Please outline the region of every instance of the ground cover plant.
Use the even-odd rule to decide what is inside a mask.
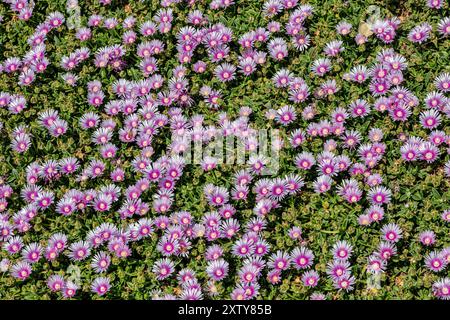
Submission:
[[[215,0],[155,0],[147,1],[93,0],[2,0],[0,10],[0,299],[450,299],[450,226],[450,119],[450,3],[442,0],[383,1]]]

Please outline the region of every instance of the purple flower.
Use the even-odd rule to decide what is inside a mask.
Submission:
[[[92,283],[91,284],[91,291],[101,296],[105,294],[109,291],[110,287],[110,282],[109,278],[103,277],[99,277],[95,279],[94,279]]]
[[[286,253],[282,251],[278,250],[277,252],[273,254],[269,257],[268,266],[269,267],[273,269],[280,270],[285,270],[289,268],[291,264],[291,260],[289,255]]]
[[[450,34],[450,17],[443,17],[439,22],[437,26],[437,29],[440,34],[445,37],[448,37]]]
[[[421,43],[425,41],[429,38],[432,28],[428,23],[422,23],[422,24],[415,27],[409,32],[408,37],[409,40],[416,43]]]
[[[269,271],[267,275],[267,280],[272,284],[276,284],[280,282],[281,280],[281,271],[277,269],[272,269],[274,270]]]
[[[247,264],[242,267],[238,272],[238,274],[240,281],[247,284],[255,282],[259,276],[259,271],[257,267],[253,265],[249,265]]]
[[[434,272],[438,272],[444,270],[442,269],[446,268],[448,262],[443,258],[442,253],[434,251],[425,256],[425,266],[429,269]]]
[[[209,262],[206,269],[207,274],[214,280],[216,281],[220,281],[224,279],[228,274],[228,272],[229,264],[223,259],[217,259],[219,260],[214,260]]]
[[[249,256],[253,253],[255,249],[255,245],[246,241],[242,239],[239,239],[233,244],[232,251],[233,254],[238,257],[245,257]]]
[[[434,84],[437,89],[443,92],[446,92],[450,91],[450,73],[444,72],[435,77]]]
[[[55,275],[50,276],[47,281],[47,285],[51,291],[56,292],[62,290],[65,285],[65,282],[63,277],[59,275],[55,274]]]
[[[292,262],[293,266],[297,269],[304,269],[309,267],[313,265],[314,256],[313,252],[309,249],[305,247],[301,246],[303,247],[298,247],[292,250],[291,254],[290,255],[290,259]]]
[[[162,280],[168,277],[174,272],[174,268],[175,266],[173,262],[166,258],[164,258],[156,261],[153,266],[152,271],[155,275],[158,280]]]
[[[56,233],[51,236],[48,242],[48,245],[54,248],[60,252],[62,252],[65,248],[67,244],[67,236],[61,233]]]
[[[391,198],[391,191],[388,189],[382,186],[375,186],[377,187],[372,187],[369,191],[367,195],[368,198],[371,203],[380,205],[381,204],[385,204],[390,202]]]
[[[295,109],[292,106],[286,105],[282,107],[277,111],[277,115],[275,119],[281,124],[285,126],[291,123],[296,120],[297,117]]]
[[[436,239],[436,236],[434,232],[432,231],[425,231],[419,234],[419,240],[423,245],[427,246],[431,246],[435,243]]]
[[[350,257],[352,253],[352,247],[348,242],[344,241],[339,241],[334,244],[332,249],[334,258],[337,259],[344,260],[348,260]]]
[[[11,266],[11,274],[13,277],[23,281],[29,277],[32,271],[31,265],[28,262],[24,261],[20,261],[15,264]]]
[[[440,0],[427,0],[427,1],[426,5],[430,8],[434,9],[438,9],[442,8],[443,4],[444,6],[444,1]]]
[[[63,296],[66,298],[72,298],[76,293],[78,289],[78,286],[74,283],[71,281],[66,281],[66,282],[63,288],[62,289]]]
[[[225,82],[233,80],[235,76],[234,74],[236,70],[236,67],[228,63],[223,63],[215,68],[214,73],[217,78],[221,81]]]
[[[325,300],[327,299],[326,295],[321,293],[316,292],[312,294],[311,293],[310,300]]]
[[[336,27],[337,32],[342,35],[346,35],[349,34],[352,28],[352,25],[349,23],[345,21],[341,21]]]
[[[91,250],[90,246],[87,242],[83,241],[79,241],[70,245],[69,249],[70,253],[68,255],[71,259],[77,261],[86,259],[90,254]]]
[[[22,238],[21,238],[17,236],[13,236],[15,237],[10,237],[4,244],[3,242],[2,248],[10,254],[12,255],[17,253],[23,248],[24,244]]]
[[[314,61],[311,67],[311,71],[317,75],[319,76],[323,76],[331,70],[331,62],[329,59],[325,58],[321,58]]]
[[[110,264],[111,260],[110,256],[105,252],[100,252],[96,254],[95,254],[91,261],[91,267],[93,268],[96,273],[101,273],[107,271],[108,268]]]
[[[318,273],[317,272],[313,270],[308,270],[310,271],[306,271],[302,276],[302,281],[305,286],[309,287],[313,287],[317,286],[319,279],[320,278]]]
[[[334,287],[339,290],[349,291],[353,290],[354,287],[353,286],[355,283],[356,279],[352,275],[348,274],[344,274],[344,275],[338,278],[334,281]]]
[[[368,271],[375,274],[380,274],[378,273],[384,272],[386,265],[386,260],[385,260],[378,255],[376,254],[372,254],[372,255],[368,257],[367,268]]]
[[[441,299],[445,300],[449,300],[450,298],[450,278],[443,278],[433,283],[432,289],[433,291],[433,295]]]
[[[402,237],[402,231],[399,226],[393,223],[389,223],[389,224],[383,226],[381,230],[383,239],[389,242],[398,242]]]

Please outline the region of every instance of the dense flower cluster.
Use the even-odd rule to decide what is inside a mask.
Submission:
[[[321,46],[315,44],[309,30],[316,8],[296,0],[267,0],[259,6],[266,24],[243,32],[213,18],[214,14],[239,5],[239,0],[212,0],[204,10],[196,9],[196,1],[162,0],[156,11],[146,17],[132,14],[123,19],[84,12],[86,20],[73,31],[77,46],[64,49],[55,61],[46,49],[47,37],[68,32],[64,24],[67,18],[62,12],[50,12],[27,39],[28,51],[22,56],[10,56],[1,61],[0,72],[17,81],[19,90],[0,92],[0,131],[5,131],[11,156],[31,159],[22,169],[25,178],[19,184],[6,178],[13,172],[0,172],[0,219],[1,269],[19,282],[41,280],[32,273],[39,264],[66,261],[94,274],[87,284],[55,269],[45,280],[49,291],[65,298],[77,297],[81,290],[105,297],[114,290],[114,265],[139,256],[138,244],[153,243],[156,252],[147,276],[157,279],[162,287],[152,292],[153,299],[203,299],[217,296],[239,300],[258,298],[265,286],[280,285],[287,276],[295,273],[311,299],[327,299],[321,284],[329,283],[331,290],[346,294],[352,292],[367,276],[384,274],[404,243],[405,229],[389,215],[390,206],[396,193],[388,175],[377,168],[389,158],[407,164],[428,165],[441,162],[450,151],[450,136],[444,125],[450,116],[450,72],[437,69],[433,90],[416,97],[408,78],[409,57],[396,52],[392,44],[404,33],[403,40],[424,46],[431,38],[448,42],[450,34],[450,17],[443,17],[436,23],[423,22],[405,31],[398,16],[375,17],[366,32],[344,19],[333,27],[334,39]],[[360,214],[355,220],[361,229],[375,228],[381,239],[370,255],[365,257],[364,275],[356,265],[357,242],[344,233],[328,244],[326,264],[318,265],[318,257],[326,253],[313,251],[310,238],[300,225],[289,225],[284,236],[295,245],[289,248],[270,242],[267,235],[289,199],[300,197],[306,189],[317,195],[332,194],[348,206],[359,208]],[[256,111],[262,113],[268,127],[279,129],[284,134],[272,137],[272,151],[283,156],[284,169],[274,175],[263,174],[272,162],[267,156],[253,154],[224,181],[219,179],[201,184],[203,207],[202,212],[190,212],[176,204],[179,191],[191,177],[193,165],[186,156],[192,141],[207,149],[219,138],[233,138],[249,154],[260,147],[258,125],[251,120]],[[60,87],[82,88],[84,105],[76,119],[70,119],[56,106],[43,109],[30,100],[30,88],[51,72],[59,72]],[[285,97],[262,110],[243,105],[236,108],[237,114],[227,112],[227,90],[237,82],[266,76],[268,66],[275,66],[268,80],[270,90]],[[450,248],[431,230],[413,230],[416,243],[435,249],[427,252],[421,263],[432,273],[439,273],[430,293],[440,299],[450,299],[450,278],[443,277],[450,260]],[[63,156],[33,157],[33,151],[42,133],[54,142],[65,137],[88,137],[87,148],[95,150],[95,157],[84,157],[81,152]],[[84,234],[70,235],[55,229],[49,238],[40,238],[36,226],[54,214],[64,217],[69,225],[78,217],[95,216],[96,224]],[[373,118],[386,118],[399,128],[411,121],[427,134],[400,133],[397,138],[401,145],[393,150],[388,147],[393,128],[375,127],[370,123]],[[370,41],[382,45],[366,60],[359,59],[341,76],[337,75],[345,53],[359,48]],[[7,0],[10,7],[22,21],[30,19],[34,6],[33,1]],[[220,173],[223,167],[222,158],[207,154],[199,165],[203,174]],[[300,55],[308,54],[310,48],[319,53],[299,74],[288,62]],[[34,128],[25,121],[9,126],[8,117],[25,114],[30,109],[35,111]],[[351,95],[348,102],[335,104],[337,94],[350,88],[360,89],[360,96]],[[119,36],[99,48],[91,45],[99,32]],[[96,76],[87,78],[85,69],[91,67],[112,77],[108,86]],[[426,1],[427,10],[441,10],[444,1]],[[446,178],[450,177],[450,159],[442,165]],[[112,7],[114,1],[98,0],[103,9]],[[168,55],[177,60],[174,67],[164,64]],[[449,223],[450,213],[442,211],[440,220]],[[321,104],[333,106],[324,114],[318,111]],[[181,20],[179,8],[186,5],[187,15]]]

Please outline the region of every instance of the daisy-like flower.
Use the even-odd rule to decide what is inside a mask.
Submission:
[[[13,150],[19,153],[23,153],[27,151],[30,147],[31,145],[31,137],[29,134],[25,133],[20,133],[14,137],[11,143],[11,146]]]
[[[450,210],[444,210],[441,216],[442,220],[446,222],[450,222]]]
[[[307,271],[303,274],[301,279],[302,279],[303,284],[308,287],[313,287],[317,286],[319,279],[320,278],[318,273],[317,272],[313,270],[308,270],[310,271]]]
[[[294,162],[298,169],[307,170],[311,168],[316,162],[315,158],[313,154],[308,152],[302,152],[295,157]]]
[[[371,188],[368,193],[367,196],[368,199],[371,203],[380,205],[381,204],[386,204],[390,202],[392,193],[391,190],[383,186],[378,186]]]
[[[47,17],[46,22],[50,27],[51,28],[56,28],[60,26],[64,23],[65,19],[63,14],[59,12],[51,12]]]
[[[444,1],[442,0],[427,0],[426,3],[426,4],[429,8],[436,9],[441,9],[444,4]]]
[[[434,84],[437,89],[443,92],[446,92],[450,91],[450,73],[444,72],[435,77]]]
[[[277,252],[273,254],[269,257],[268,266],[269,267],[273,269],[280,270],[285,270],[289,268],[291,264],[291,260],[289,255],[285,252],[278,250]]]
[[[344,275],[338,278],[334,281],[334,287],[339,290],[350,291],[352,291],[354,287],[353,287],[355,283],[356,279],[352,275],[348,274],[344,274]]]
[[[334,57],[338,55],[339,53],[344,51],[343,44],[343,42],[339,40],[335,40],[326,44],[325,49],[324,47],[324,52],[327,56]]]
[[[20,261],[15,264],[11,266],[11,274],[13,277],[23,281],[29,277],[32,271],[31,265],[27,262],[25,261]]]
[[[238,67],[243,74],[247,76],[251,74],[255,71],[256,71],[256,64],[252,58],[248,57],[246,58],[242,58],[240,59]]]
[[[49,191],[41,191],[37,197],[36,196],[35,202],[39,208],[43,210],[47,208],[52,204],[54,199],[54,195],[53,192]]]
[[[310,35],[306,34],[298,33],[300,34],[293,35],[291,39],[291,43],[293,44],[294,48],[301,52],[306,50],[310,45],[311,42]],[[330,53],[328,50],[326,53]]]
[[[165,256],[169,256],[175,254],[178,248],[179,244],[177,239],[170,238],[168,237],[162,237],[158,243],[158,251],[159,251]]]
[[[314,256],[313,252],[309,249],[303,246],[302,247],[298,247],[292,250],[290,255],[290,259],[292,262],[293,266],[297,269],[304,269],[309,267],[313,265]]]
[[[273,59],[277,61],[281,61],[282,60],[288,56],[288,48],[287,44],[285,40],[281,38],[275,38],[270,41],[268,45],[269,51],[269,53]]]
[[[63,297],[68,298],[72,298],[76,293],[79,287],[74,282],[70,281],[66,281],[64,287],[63,285],[62,291]]]
[[[314,73],[319,76],[324,76],[325,74],[331,70],[331,62],[329,59],[325,58],[321,58],[314,61],[311,67],[311,71]]]
[[[317,292],[314,292],[312,295],[311,293],[310,300],[319,301],[323,300],[327,300],[327,298],[325,294]]]
[[[377,253],[379,257],[385,260],[388,260],[397,253],[397,250],[393,242],[388,242],[382,241],[379,246],[378,249]]]
[[[434,162],[438,157],[440,153],[439,149],[433,144],[429,142],[424,142],[419,146],[418,150],[420,154],[420,159],[424,160],[429,163]]]
[[[86,41],[90,39],[92,35],[90,29],[85,27],[83,27],[78,29],[77,30],[75,36],[77,39],[83,42],[84,41]]]
[[[344,241],[339,241],[334,244],[332,249],[334,258],[337,259],[344,260],[348,260],[350,257],[352,253],[352,247],[348,242]]]
[[[347,260],[337,259],[327,263],[326,273],[334,280],[338,279],[338,278],[351,273],[350,264]]]
[[[164,258],[156,261],[153,266],[152,271],[155,275],[158,280],[162,280],[170,276],[174,271],[175,266],[173,262],[166,258]]]
[[[429,269],[434,272],[438,272],[443,270],[447,265],[447,261],[445,260],[444,259],[441,253],[436,251],[431,251],[425,258],[425,266]]]
[[[420,121],[422,126],[427,129],[433,129],[440,125],[441,119],[441,117],[439,113],[434,109],[430,109],[432,110],[427,110],[422,112],[420,115]]]
[[[276,15],[283,10],[283,5],[281,1],[279,0],[266,0],[263,5],[263,11],[268,18],[272,17]]]
[[[331,188],[333,181],[328,175],[320,175],[313,183],[313,187],[315,192],[318,193],[323,193],[327,191]]]
[[[279,69],[272,78],[272,82],[273,82],[275,86],[280,88],[283,87],[287,87],[292,80],[293,79],[293,75],[289,70],[285,69]]]
[[[368,271],[375,274],[380,274],[378,273],[384,272],[386,265],[386,260],[382,259],[379,255],[375,254],[372,254],[372,255],[368,257],[367,268]]]
[[[219,259],[223,254],[223,249],[218,245],[213,245],[207,248],[206,252],[205,256],[207,260],[211,261]]]
[[[3,242],[2,248],[10,254],[15,254],[19,252],[23,247],[24,245],[22,238],[21,238],[17,236],[13,236],[15,237],[10,237],[4,244]]]
[[[363,117],[369,114],[370,110],[371,109],[369,104],[365,100],[361,99],[357,99],[350,104],[348,108],[352,117]]]
[[[431,25],[425,22],[415,27],[409,32],[408,37],[409,40],[416,43],[422,43],[426,41],[429,37],[431,33],[432,29]]]
[[[440,34],[445,37],[448,37],[450,34],[450,17],[444,17],[439,21],[437,25],[437,29]]]
[[[306,138],[305,134],[302,129],[297,129],[291,133],[291,134],[290,140],[292,147],[296,148],[298,147],[305,142]]]
[[[267,280],[272,284],[276,284],[280,282],[281,280],[281,271],[277,269],[272,269],[274,270],[269,271],[267,275]]]
[[[290,228],[288,232],[289,237],[294,240],[297,239],[301,239],[302,231],[300,227],[295,226],[291,228]]]
[[[91,266],[97,274],[98,273],[106,272],[110,264],[111,260],[110,256],[105,252],[100,252],[96,254],[95,254],[91,261]]]
[[[435,108],[440,109],[444,107],[447,100],[447,99],[441,92],[437,91],[432,91],[426,95],[425,100],[424,98],[425,103],[428,108]]]
[[[368,223],[375,222],[381,221],[384,217],[384,210],[381,206],[377,205],[373,205],[368,208],[367,208],[365,212],[369,220]]]
[[[54,292],[61,291],[65,284],[64,278],[61,276],[56,274],[51,276],[50,276],[47,281],[47,285],[52,292]]]
[[[207,197],[210,204],[214,206],[221,206],[227,203],[229,198],[228,190],[225,189],[227,188],[206,185],[204,189],[205,194]]]
[[[91,250],[90,246],[87,242],[83,241],[79,241],[70,245],[69,250],[70,251],[68,255],[71,259],[77,261],[86,259],[90,254]]]
[[[285,105],[277,111],[276,121],[277,121],[284,126],[289,124],[296,120],[297,117],[295,109],[291,106],[287,105]]]
[[[259,269],[255,266],[251,264],[246,264],[238,271],[238,275],[240,280],[244,283],[249,284],[257,281],[257,279],[259,276]]]
[[[203,300],[203,293],[202,293],[200,288],[185,288],[182,292],[178,298],[180,300]]]
[[[306,101],[310,95],[308,86],[304,83],[302,83],[302,84],[294,89],[289,91],[289,100],[293,102],[298,104],[299,103]]]
[[[402,157],[405,161],[413,161],[418,159],[420,155],[419,150],[419,149],[416,145],[409,143],[407,143],[400,148],[400,152]]]
[[[332,80],[328,80],[322,84],[316,94],[319,98],[322,97],[332,95],[338,91],[339,89],[335,80],[333,78]]]
[[[91,290],[92,292],[97,294],[100,296],[102,296],[108,292],[111,286],[110,287],[110,282],[109,278],[105,277],[97,277],[99,278],[95,278],[91,284]]]
[[[234,243],[232,248],[232,252],[235,256],[240,257],[245,257],[249,256],[254,253],[255,248],[254,244],[244,240],[245,239],[240,239]]]
[[[361,83],[365,82],[369,77],[369,72],[368,68],[363,65],[357,65],[352,68],[349,73],[344,74],[344,79],[348,79],[348,80],[356,82]]]
[[[180,270],[177,276],[177,279],[180,284],[184,287],[188,287],[190,288],[197,287],[196,281],[197,281],[196,275],[195,273],[192,269],[186,268],[181,270]]]
[[[433,295],[440,299],[446,300],[450,300],[450,278],[443,278],[433,283],[432,289],[433,291]]]
[[[388,224],[383,226],[381,230],[382,235],[382,239],[383,239],[389,242],[398,242],[402,237],[402,230],[397,224],[391,223]]]
[[[233,80],[235,78],[235,74],[236,68],[235,66],[228,63],[223,63],[215,68],[214,73],[215,75],[220,81],[225,82]]]
[[[423,245],[427,246],[431,246],[435,243],[436,239],[436,236],[434,232],[432,231],[425,231],[419,234],[419,240]]]
[[[48,241],[48,245],[54,248],[60,252],[61,252],[66,248],[67,242],[67,236],[61,233],[56,233],[52,235]]]
[[[336,27],[336,30],[339,34],[344,35],[346,35],[350,33],[352,28],[352,25],[349,23],[345,21],[341,21]]]

